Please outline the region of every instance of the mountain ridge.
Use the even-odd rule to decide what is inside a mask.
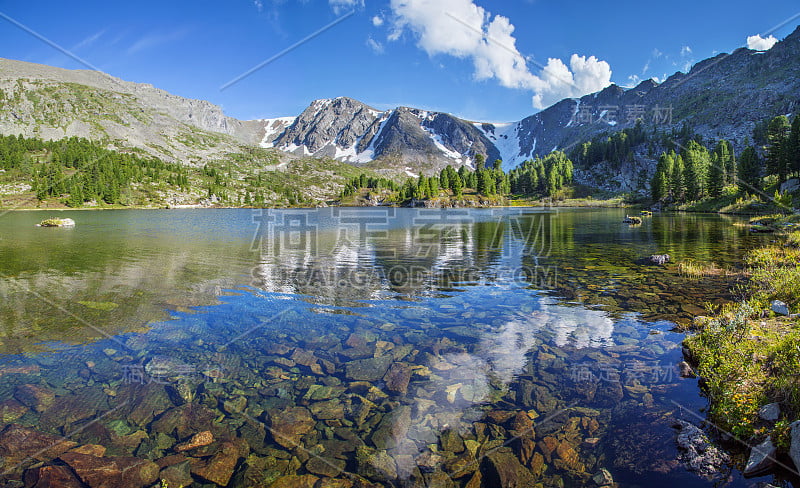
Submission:
[[[629,89],[612,84],[598,92],[578,98],[567,98],[519,121],[501,124],[466,120],[447,113],[407,107],[379,110],[350,97],[313,100],[301,115],[244,121],[225,115],[222,108],[210,102],[176,96],[148,84],[130,82],[91,70],[69,70],[0,58],[0,100],[5,110],[0,111],[0,133],[54,139],[75,136],[107,141],[109,145],[152,154],[167,160],[197,165],[258,146],[280,150],[289,158],[303,157],[330,158],[360,166],[382,167],[403,174],[429,173],[447,166],[471,165],[476,154],[484,154],[489,161],[502,158],[505,169],[513,168],[523,161],[558,149],[569,150],[581,143],[634,126],[640,118],[649,130],[666,133],[688,123],[697,134],[710,139],[726,137],[740,150],[756,123],[777,114],[794,113],[800,105],[800,27],[766,52],[741,48],[697,62],[687,73],[677,72],[660,83],[648,79]],[[652,160],[637,154],[636,163],[646,172],[652,172]],[[600,184],[596,175],[587,174],[584,184]],[[617,184],[618,189],[633,187]]]

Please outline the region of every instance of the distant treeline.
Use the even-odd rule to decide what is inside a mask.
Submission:
[[[651,185],[652,200],[679,203],[697,201],[709,197],[719,197],[728,189],[745,194],[758,194],[770,185],[779,185],[792,176],[800,176],[800,116],[795,116],[791,124],[787,116],[783,115],[770,120],[765,124],[757,124],[753,139],[764,141],[764,145],[759,148],[751,144],[747,145],[737,158],[732,144],[724,139],[717,142],[711,151],[696,140],[691,140],[677,151],[664,152],[660,157]]]
[[[148,182],[164,182],[173,187],[185,189],[189,186],[186,168],[178,164],[167,163],[155,158],[109,150],[96,143],[83,138],[73,137],[56,141],[44,141],[40,139],[12,135],[0,137],[0,168],[12,175],[29,180],[38,199],[61,198],[67,206],[78,207],[89,201],[103,202],[110,204],[128,204],[126,194],[134,184]]]
[[[414,199],[420,200],[451,196],[457,198],[462,197],[466,191],[485,196],[500,196],[519,195],[541,197],[552,197],[565,186],[572,182],[573,168],[572,161],[562,152],[558,151],[541,158],[529,160],[507,173],[502,168],[502,160],[495,160],[491,167],[487,167],[485,157],[481,153],[475,156],[474,169],[462,165],[458,170],[449,165],[440,171],[438,175],[427,176],[421,175],[415,178],[409,178],[401,186],[389,179],[369,177],[363,174],[347,183],[342,193],[342,197],[347,197],[355,194],[361,190],[378,190],[385,189],[397,193],[397,200],[404,202]]]

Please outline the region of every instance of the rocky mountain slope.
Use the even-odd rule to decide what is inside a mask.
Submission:
[[[416,169],[434,169],[450,164],[457,166],[471,163],[473,154],[483,153],[491,160],[501,157],[499,151],[483,132],[470,123],[445,113],[430,112],[412,108],[402,107],[382,112],[350,98],[342,97],[330,100],[316,100],[296,119],[276,119],[268,121],[266,133],[275,137],[266,137],[261,146],[271,147],[302,156],[329,157],[354,164],[359,164],[378,159],[400,162]],[[290,124],[280,134],[273,129],[290,120]]]
[[[126,82],[99,72],[62,69],[0,58],[0,133],[42,137],[46,139],[79,136],[108,142],[112,146],[137,149],[172,161],[195,164],[232,153],[242,153],[255,146],[280,149],[288,157],[329,157],[358,166],[370,163],[370,169],[390,169],[397,173],[414,174],[433,171],[449,164],[456,166],[471,164],[475,154],[485,154],[490,162],[499,157],[507,170],[529,158],[559,149],[567,150],[584,141],[634,125],[641,118],[647,127],[666,132],[685,124],[709,139],[728,137],[739,151],[756,123],[778,114],[795,113],[800,101],[800,28],[765,53],[743,48],[699,62],[687,73],[676,73],[660,84],[648,80],[629,90],[613,84],[600,92],[577,99],[567,99],[523,120],[504,125],[467,121],[449,114],[404,107],[381,111],[348,97],[315,101],[299,116],[245,122],[226,116],[220,108],[208,102],[177,97],[150,85]],[[646,185],[655,163],[637,151],[635,164],[625,166],[625,174],[611,181],[606,167],[581,168],[575,173],[581,182],[626,191]]]
[[[484,153],[490,162],[499,156],[508,170],[529,158],[559,149],[567,149],[605,133],[612,133],[634,125],[637,119],[642,119],[646,126],[667,132],[686,123],[697,133],[710,139],[729,138],[740,150],[756,123],[775,115],[795,112],[800,102],[800,33],[799,29],[765,53],[744,48],[699,62],[687,73],[678,72],[660,84],[649,79],[628,90],[614,84],[599,92],[576,99],[565,99],[536,114],[514,123],[496,124],[469,122],[447,114],[429,112],[404,107],[381,112],[349,98],[315,101],[283,131],[263,141],[263,145],[302,155],[328,156],[356,164],[372,160],[401,156],[412,165],[430,161],[434,167],[444,164],[467,164],[477,152]],[[629,186],[635,180],[648,181],[647,175],[641,176],[637,168],[628,168],[632,178],[624,178]],[[640,161],[646,173],[652,173],[653,161]]]
[[[241,145],[255,145],[263,138],[264,127],[260,121],[240,121],[225,115],[221,108],[207,101],[188,99],[176,96],[147,84],[127,82],[100,72],[88,70],[69,70],[0,58],[0,133],[54,139],[75,136],[107,141],[117,147],[136,148],[170,161],[189,162],[218,157],[229,152],[238,152]]]

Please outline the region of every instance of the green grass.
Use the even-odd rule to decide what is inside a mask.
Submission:
[[[783,418],[772,434],[781,449],[787,449],[785,426],[800,415],[800,322],[797,318],[775,317],[770,308],[772,300],[780,300],[788,304],[790,311],[797,311],[800,304],[800,248],[794,247],[800,236],[795,232],[787,237],[786,242],[754,250],[746,258],[746,271],[749,275],[748,284],[740,290],[745,296],[741,302],[726,305],[685,342],[697,364],[698,371],[704,380],[704,390],[711,401],[710,416],[715,423],[745,440],[763,437],[767,432],[757,417],[758,408],[768,403],[780,402]]]

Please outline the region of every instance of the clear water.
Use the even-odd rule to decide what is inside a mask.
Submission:
[[[108,455],[132,455],[158,461],[176,453],[175,445],[197,431],[212,430],[216,443],[181,454],[195,464],[214,458],[223,439],[246,441],[228,486],[264,486],[283,475],[321,474],[319,457],[339,480],[360,472],[381,485],[464,486],[481,470],[485,487],[496,483],[487,452],[512,453],[542,486],[585,486],[599,469],[607,468],[621,486],[711,486],[715,483],[688,472],[678,461],[671,421],[679,417],[698,424],[705,403],[695,380],[678,377],[682,335],[670,330],[700,312],[704,303],[724,303],[736,278],[732,273],[698,280],[678,275],[675,262],[691,260],[728,269],[766,238],[749,234],[735,219],[711,215],[656,215],[637,228],[622,223],[623,209],[521,209],[427,210],[377,209],[112,211],[60,213],[77,221],[75,229],[35,228],[50,212],[10,212],[0,216],[0,398],[3,424],[13,422],[84,444],[104,444]],[[396,473],[375,476],[356,457],[357,446],[385,450]],[[51,397],[39,409],[20,407],[20,384],[42,386]],[[196,404],[209,418],[178,429],[161,419],[186,410]],[[533,419],[531,431],[517,432],[508,418],[520,412]],[[732,486],[748,486],[735,466],[721,477]],[[647,265],[644,258],[656,253],[673,257],[667,267]],[[33,460],[25,460],[2,476],[16,480]],[[523,438],[544,463],[542,467],[524,453]],[[457,471],[451,458],[470,459],[472,467]],[[292,424],[283,413],[291,409],[303,419]],[[215,486],[194,473],[196,486]],[[562,445],[558,452],[548,452],[551,442]]]

